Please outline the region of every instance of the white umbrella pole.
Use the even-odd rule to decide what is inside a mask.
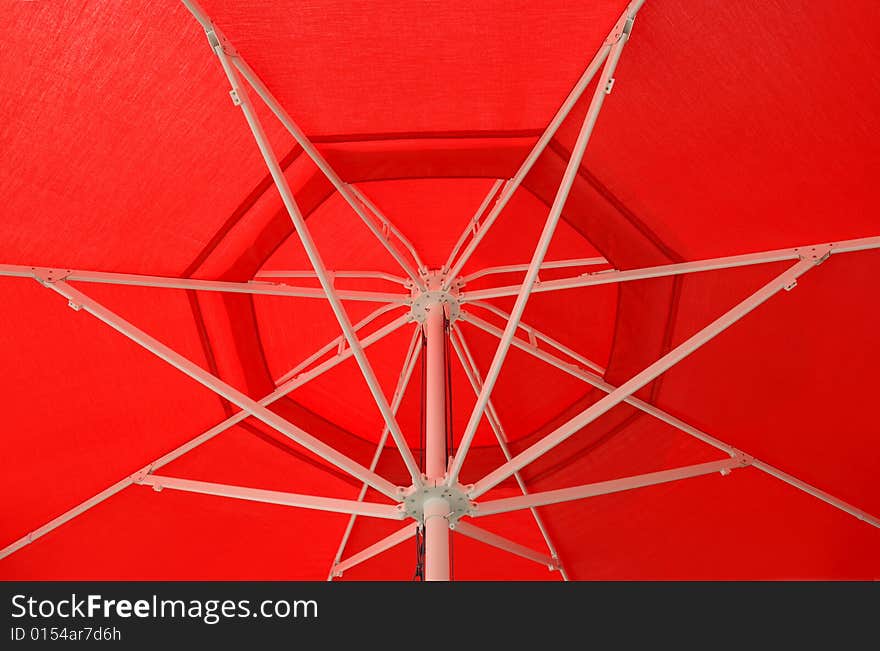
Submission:
[[[445,479],[447,462],[446,439],[446,388],[444,311],[442,303],[433,302],[425,319],[427,365],[426,369],[425,424],[425,471],[428,486],[441,485]],[[425,553],[425,580],[430,581],[448,581],[450,577],[449,554],[449,523],[447,517],[451,510],[449,502],[441,497],[432,497],[424,501]]]

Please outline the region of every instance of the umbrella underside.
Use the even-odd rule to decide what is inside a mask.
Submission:
[[[870,408],[876,388],[879,242],[874,196],[880,77],[860,69],[879,54],[870,29],[880,18],[874,3],[838,9],[809,4],[793,12],[757,3],[717,9],[669,0],[518,7],[438,5],[302,6],[276,0],[247,4],[211,2],[117,7],[18,3],[0,21],[11,56],[0,64],[5,162],[1,167],[0,281],[7,417],[0,476],[5,499],[0,558],[3,578],[353,579],[650,579],[875,578],[880,574],[877,422]]]

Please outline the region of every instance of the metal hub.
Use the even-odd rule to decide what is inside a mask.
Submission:
[[[431,271],[424,278],[427,288],[424,292],[416,287],[412,288],[412,298],[410,304],[410,312],[413,319],[419,322],[424,322],[428,312],[432,305],[440,304],[446,306],[446,311],[450,322],[454,322],[460,316],[459,291],[459,283],[455,281],[450,289],[443,291],[442,286],[447,277],[439,271]]]
[[[424,524],[424,505],[427,500],[439,498],[447,501],[449,505],[449,512],[446,518],[449,523],[449,528],[454,529],[456,523],[460,518],[473,512],[477,506],[466,494],[468,487],[457,484],[451,487],[445,485],[442,480],[437,480],[437,485],[425,485],[421,487],[410,486],[405,493],[404,501],[397,508],[421,524]]]

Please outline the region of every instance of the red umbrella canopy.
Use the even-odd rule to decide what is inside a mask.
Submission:
[[[880,577],[880,450],[876,415],[880,260],[876,178],[880,172],[879,7],[873,2],[699,3],[670,0],[519,3],[302,2],[205,0],[200,9],[220,35],[222,51],[247,65],[344,183],[340,193],[304,148],[243,81],[235,96],[202,26],[183,3],[13,3],[0,15],[1,59],[0,267],[3,433],[0,439],[0,545],[16,546],[0,562],[0,577],[14,579],[324,579],[350,523],[347,514],[126,484],[49,532],[38,528],[241,411],[232,394],[218,395],[32,279],[62,281],[171,348],[245,398],[258,401],[323,363],[329,367],[270,404],[269,411],[354,461],[375,471],[394,486],[412,481],[363,374],[340,337],[340,325],[239,106],[251,104],[352,324],[378,384],[417,463],[425,446],[426,373],[419,322],[403,319],[419,292],[387,245],[427,272],[447,267],[463,252],[445,357],[451,455],[473,434],[459,480],[488,488],[477,502],[521,496],[521,487],[509,473],[490,486],[478,482],[507,461],[498,439],[519,456],[791,267],[804,252],[766,257],[766,263],[552,290],[553,281],[779,249],[856,240],[697,350],[620,402],[520,469],[521,483],[536,493],[718,461],[729,457],[693,435],[694,428],[734,448],[749,467],[540,507],[500,514],[475,520],[481,528],[560,562],[570,579],[864,579]],[[162,467],[161,476],[355,501],[363,482],[256,417],[245,417]],[[492,368],[499,342],[594,97],[605,100],[582,161],[571,164],[567,198],[545,256],[545,268],[491,392],[492,409],[471,428],[477,386]],[[453,570],[455,579],[560,579],[543,565],[455,532]],[[610,84],[602,84],[602,66],[542,150],[534,150],[597,52],[606,52],[635,8],[639,12]],[[411,579],[417,563],[412,538],[345,571],[345,579]],[[94,283],[90,271],[237,284],[238,293],[199,291],[206,286]],[[346,558],[401,529],[402,522],[359,516],[340,556]],[[304,289],[298,296],[243,292],[268,281]],[[370,232],[348,201],[354,191],[378,234]],[[511,195],[505,194],[532,151],[541,151]],[[368,301],[359,291],[404,298]],[[390,502],[371,487],[366,502]],[[493,224],[484,217],[505,202]]]

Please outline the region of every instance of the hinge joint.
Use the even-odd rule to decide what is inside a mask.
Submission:
[[[821,245],[796,249],[798,255],[801,260],[812,261],[815,265],[819,265],[830,257],[832,251],[833,245],[828,244],[826,245]]]
[[[34,277],[37,281],[46,286],[53,283],[64,280],[71,274],[70,270],[63,269],[45,268],[32,267],[31,269]]]
[[[622,39],[628,38],[631,32],[635,17],[630,15],[623,15],[615,25],[605,42],[606,45],[613,45]]]

